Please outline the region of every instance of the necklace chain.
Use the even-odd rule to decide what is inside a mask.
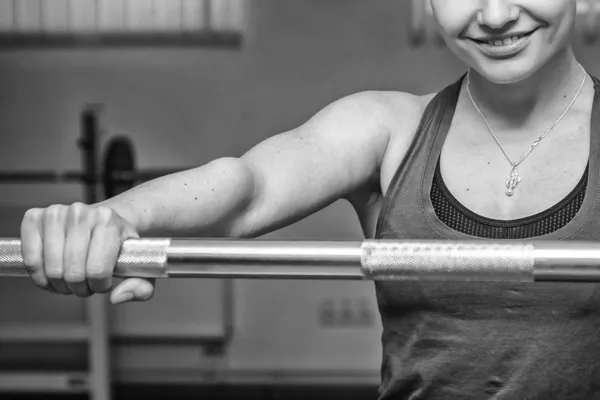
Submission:
[[[482,119],[497,144],[503,153],[508,162],[511,164],[511,171],[506,181],[507,190],[506,194],[511,197],[514,193],[514,190],[522,180],[517,170],[517,168],[533,151],[540,143],[564,117],[570,110],[579,96],[584,86],[587,76],[587,74],[582,66],[579,65],[583,72],[584,77],[577,91],[569,105],[550,127],[545,130],[531,145],[518,161],[513,162],[508,153],[494,132],[489,123],[474,100],[470,90],[470,69],[467,74],[466,90],[472,104]]]

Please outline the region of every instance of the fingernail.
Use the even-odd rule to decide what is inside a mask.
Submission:
[[[113,303],[116,304],[120,304],[131,300],[134,298],[134,294],[131,292],[124,292],[118,295],[113,298]]]

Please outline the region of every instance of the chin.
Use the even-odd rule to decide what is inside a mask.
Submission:
[[[479,74],[489,81],[498,84],[514,84],[525,80],[531,76],[538,68],[538,66],[528,63],[523,60],[517,61],[516,60],[512,62],[506,62],[508,61],[476,63],[473,67]]]
[[[522,73],[516,72],[512,73],[504,70],[505,71],[482,71],[485,73],[479,73],[489,81],[498,84],[504,84],[506,85],[511,84],[515,84],[525,80],[530,76],[531,76],[532,72],[526,73]]]

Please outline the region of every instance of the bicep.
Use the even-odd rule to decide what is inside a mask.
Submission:
[[[262,234],[294,222],[317,211],[338,200],[347,196],[377,175],[389,138],[385,122],[385,112],[379,104],[371,98],[374,94],[362,93],[339,100],[325,108],[304,124],[296,129],[274,136],[257,145],[242,157],[255,176],[255,197],[246,217],[245,225],[256,234]]]

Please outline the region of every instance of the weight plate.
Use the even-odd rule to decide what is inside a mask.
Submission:
[[[106,198],[111,198],[132,188],[135,182],[135,159],[133,143],[126,136],[116,136],[111,139],[107,145],[104,157],[104,166],[103,177],[104,193]]]

